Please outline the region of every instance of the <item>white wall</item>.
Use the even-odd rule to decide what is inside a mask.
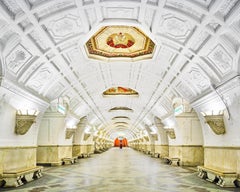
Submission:
[[[201,121],[202,128],[204,135],[204,146],[213,146],[240,147],[240,136],[239,138],[240,130],[240,78],[238,77],[228,82],[217,89],[218,95],[209,94],[204,97],[193,103],[193,105],[198,112],[199,118]],[[225,107],[224,114],[225,130],[225,134],[221,135],[216,135],[206,123],[204,118],[201,112],[213,109],[217,109],[217,106]],[[228,117],[226,107],[227,106],[230,113],[230,120]],[[219,94],[222,98],[222,104],[219,106],[220,100]],[[226,105],[224,105],[223,101],[224,101]]]
[[[38,137],[38,145],[72,145],[72,137],[69,139],[65,139],[66,129],[66,125],[65,116],[57,112],[46,112],[43,117],[41,122]]]
[[[34,108],[40,111],[44,108],[41,104],[39,105],[39,101],[38,99],[35,103],[34,100],[27,98],[22,97],[15,94],[11,93],[2,87],[0,87],[0,133],[1,131],[0,138],[0,146],[36,146],[37,144],[37,137],[39,124],[41,116],[41,112],[35,121],[37,122],[33,124],[29,130],[25,135],[18,135],[15,133],[16,111],[18,109],[22,109],[23,107],[26,109],[30,109]]]

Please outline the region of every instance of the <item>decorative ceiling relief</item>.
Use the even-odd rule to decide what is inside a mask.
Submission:
[[[148,4],[156,6],[158,6],[159,0],[148,0],[147,3]]]
[[[97,21],[97,16],[95,8],[90,8],[85,10],[86,18],[87,18],[89,23],[91,26],[95,24]]]
[[[110,18],[133,19],[137,19],[139,12],[139,7],[122,7],[123,4],[121,2],[121,6],[111,7],[102,7],[103,17],[107,19]]]
[[[201,32],[196,34],[195,33],[194,40],[191,45],[191,50],[193,50],[196,54],[199,51],[204,44],[204,42],[205,44],[210,37],[210,34],[204,31]]]
[[[33,25],[27,17],[26,19],[25,19],[18,24],[21,28],[23,31],[24,31],[33,26]]]
[[[1,4],[5,9],[11,18],[12,17],[14,19],[20,17],[24,15],[24,12],[17,3],[16,0],[2,0],[1,3]]]
[[[94,0],[83,0],[83,5],[87,5],[95,3],[94,2]]]
[[[149,28],[150,26],[151,28],[153,20],[156,13],[157,12],[153,9],[146,9],[145,17],[144,18],[145,22]]]
[[[123,57],[125,61],[128,57],[131,62],[133,58],[139,60],[152,58],[155,46],[154,42],[142,32],[142,31],[135,27],[127,26],[106,26],[108,27],[103,27],[96,33],[87,41],[85,46],[87,54],[90,58],[98,59],[103,60],[108,60],[112,58],[119,59]]]
[[[173,38],[178,41],[182,43],[184,43],[190,35],[192,30],[193,30],[193,26],[187,21],[177,17],[171,14],[168,14],[163,16],[159,24],[160,26],[159,30],[160,34],[168,37],[169,38]]]
[[[129,88],[123,87],[114,87],[110,88],[103,92],[103,96],[114,96],[119,95],[117,96],[122,95],[133,96],[137,96],[139,95],[138,92],[137,92],[134,90]]]
[[[203,71],[202,71],[198,68],[193,68],[188,72],[188,76],[190,77],[191,82],[197,86],[197,88],[201,90],[202,91],[206,90],[211,84],[211,83],[209,79],[204,73]]]
[[[84,132],[94,132],[106,141],[117,138],[120,133],[130,141],[138,140],[149,133],[151,141],[157,132],[160,136],[158,144],[169,144],[167,133],[173,138],[178,135],[171,130],[175,124],[174,118],[190,111],[190,107],[186,109],[185,105],[173,105],[173,101],[177,98],[185,100],[195,106],[197,112],[208,109],[212,101],[212,108],[226,108],[226,117],[231,124],[231,119],[238,115],[235,111],[235,103],[240,102],[237,97],[240,93],[239,89],[239,79],[235,81],[239,74],[240,51],[240,0],[122,0],[0,0],[1,17],[0,22],[0,51],[1,55],[0,74],[0,83],[3,88],[2,98],[5,95],[13,105],[28,99],[29,105],[38,108],[43,116],[49,102],[51,111],[55,111],[58,100],[64,101],[65,106],[74,118],[80,119],[78,135],[80,144]],[[223,120],[209,119],[204,133],[211,133],[212,129],[217,134],[224,134]],[[68,128],[73,128],[73,123],[69,122]],[[145,123],[149,126],[149,130],[144,127]],[[179,137],[180,144],[185,141]],[[166,125],[170,130],[164,130]],[[61,136],[64,140],[65,133]],[[87,141],[91,141],[92,135]],[[171,144],[174,140],[169,139]],[[86,133],[85,138],[90,135]],[[160,118],[165,125],[161,123]]]
[[[55,42],[57,42],[57,43],[62,40],[72,36],[80,33],[83,32],[83,28],[81,18],[78,16],[70,14],[69,14],[62,17],[60,18],[52,21],[50,22],[49,23],[46,27],[50,35],[51,35]]]
[[[189,5],[184,3],[184,1],[174,0],[167,0],[165,5],[166,7],[185,14],[199,22],[202,20],[203,16],[204,15],[200,13],[200,12],[195,9]]]
[[[181,96],[181,97],[189,101],[190,100],[194,98],[194,94],[190,87],[186,85],[182,82],[181,82],[176,86],[177,92],[179,92]]]
[[[46,95],[47,98],[51,100],[53,100],[57,98],[64,92],[65,88],[64,84],[63,84],[59,82],[55,84],[51,87],[55,87],[49,90],[48,91]]]
[[[54,79],[52,78],[56,78],[56,76],[54,76],[54,69],[45,65],[46,66],[43,66],[30,78],[26,84],[26,86],[27,86],[32,89],[39,93],[45,88],[43,87],[47,85]]]
[[[29,33],[29,36],[32,40],[35,45],[36,43],[36,45],[43,53],[50,49],[48,45],[46,44],[44,40],[38,32],[33,30],[33,31]]]
[[[34,7],[35,8],[40,5],[44,3],[50,1],[48,0],[26,0],[26,1],[29,5],[29,7],[33,8]]]
[[[216,11],[216,15],[220,16],[225,20],[229,13],[234,7],[238,2],[240,0],[227,0],[223,1],[221,6],[217,12]]]
[[[214,21],[212,21],[205,26],[207,27],[214,32],[215,32],[222,26],[220,24]]]
[[[72,8],[76,7],[75,1],[71,0],[65,0],[63,1],[52,1],[52,3],[48,3],[50,4],[48,6],[44,6],[44,8],[42,9],[37,9],[37,12],[34,14],[37,19],[37,20],[41,20],[42,19],[50,16],[54,14],[58,13],[62,11],[68,10]]]
[[[6,63],[9,70],[15,74],[17,74],[24,66],[25,65],[29,62],[32,57],[32,54],[20,44],[18,44],[6,57]]]
[[[230,72],[230,71],[232,68],[233,60],[232,58],[225,48],[220,44],[218,44],[207,56],[207,57],[218,71],[222,76],[226,75],[226,73]]]

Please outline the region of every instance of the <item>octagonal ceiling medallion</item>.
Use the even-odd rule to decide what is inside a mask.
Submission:
[[[86,42],[85,46],[88,57],[91,58],[101,60],[121,59],[133,61],[134,60],[139,60],[148,59],[152,58],[155,46],[154,42],[139,29],[137,27],[127,26],[105,26],[99,30]]]

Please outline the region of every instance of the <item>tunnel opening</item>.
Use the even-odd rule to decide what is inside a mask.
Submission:
[[[120,148],[124,147],[128,147],[128,142],[126,138],[121,138],[123,137],[119,138],[121,137],[117,138],[116,138],[114,142],[114,147],[120,147]]]

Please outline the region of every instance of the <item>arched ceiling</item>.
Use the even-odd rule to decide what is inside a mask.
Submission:
[[[88,116],[89,122],[106,130],[106,134],[111,138],[117,137],[118,133],[123,134],[129,139],[134,139],[147,123],[149,127],[153,121],[154,116],[164,118],[172,114],[172,100],[177,97],[183,98],[190,103],[213,91],[213,86],[219,85],[239,73],[240,17],[239,0],[120,0],[5,0],[1,0],[0,5],[0,42],[2,65],[0,72],[5,81],[9,81],[15,85],[50,103],[60,98],[67,98],[70,111],[79,117]],[[123,58],[99,60],[88,56],[85,45],[88,40],[101,29],[109,26],[132,27],[142,31],[145,35],[153,41],[155,45],[153,55],[144,60]],[[104,97],[103,92],[112,87],[130,88],[138,93],[138,97],[132,97],[128,95],[117,95],[109,97]],[[128,37],[132,42],[126,46],[129,49],[140,41],[136,36],[130,34]],[[122,123],[114,124],[121,121],[112,118],[127,116],[127,127]],[[122,30],[112,30],[108,37],[116,37]],[[115,107],[127,107],[133,110],[122,110],[108,111]],[[109,52],[117,49],[114,42]],[[124,49],[122,44],[119,49]]]

